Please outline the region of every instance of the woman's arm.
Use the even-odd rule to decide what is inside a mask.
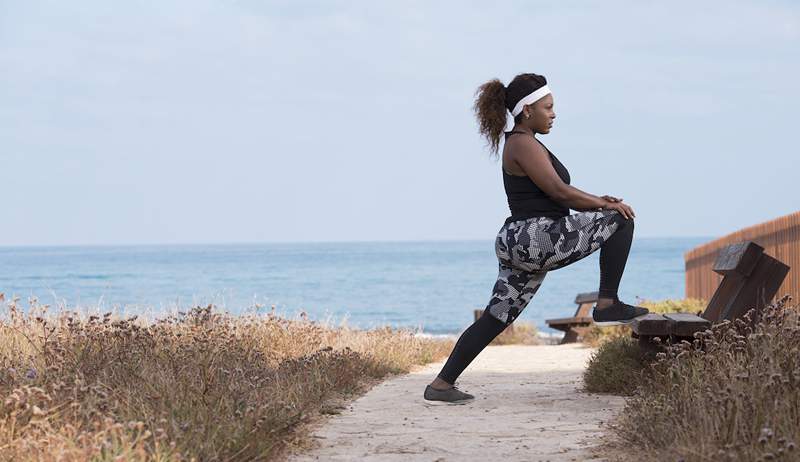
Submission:
[[[521,137],[516,140],[514,159],[538,187],[554,200],[563,205],[576,210],[587,209],[595,209],[604,207],[609,202],[600,197],[590,194],[563,182],[555,170],[547,152],[542,145],[535,140],[527,137]]]
[[[634,216],[633,211],[628,205],[621,202],[617,202],[585,192],[562,181],[555,170],[550,160],[549,155],[542,145],[534,140],[526,137],[519,137],[515,147],[515,160],[536,185],[557,202],[574,210],[588,210],[604,208],[618,209],[626,218]]]
[[[562,182],[562,186],[558,190],[558,196],[554,196],[547,192],[554,200],[575,210],[587,210],[598,209],[606,207],[610,202],[592,194],[583,191],[573,186]]]

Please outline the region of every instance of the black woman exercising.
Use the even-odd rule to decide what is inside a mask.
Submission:
[[[474,107],[482,135],[486,137],[492,152],[497,154],[501,136],[506,137],[501,158],[503,182],[511,215],[505,221],[495,238],[495,249],[499,264],[499,274],[490,300],[481,317],[463,332],[438,376],[425,388],[424,399],[430,404],[464,404],[475,397],[460,390],[454,385],[457,378],[479,353],[499,334],[519,316],[541,285],[547,272],[569,265],[600,249],[600,275],[598,301],[593,311],[593,320],[600,325],[625,323],[648,312],[645,308],[626,304],[619,300],[617,293],[632,242],[635,216],[633,209],[619,198],[607,195],[595,196],[570,185],[570,176],[565,166],[535,136],[549,133],[555,118],[552,96],[544,76],[529,73],[517,75],[506,88],[497,78],[479,86]],[[513,130],[504,133],[508,111],[514,118]],[[570,208],[578,212],[570,215]]]

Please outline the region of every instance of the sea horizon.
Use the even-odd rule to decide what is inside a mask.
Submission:
[[[74,309],[95,307],[128,314],[148,313],[154,316],[210,304],[233,314],[273,311],[289,318],[305,313],[312,320],[347,324],[361,329],[384,326],[415,329],[433,335],[454,335],[471,323],[473,309],[482,309],[489,300],[498,269],[492,239],[455,239],[445,240],[335,241],[241,243],[125,244],[0,246],[0,293],[25,299],[34,296],[42,303]],[[620,297],[632,303],[645,299],[684,298],[683,253],[713,237],[673,237],[635,237],[620,289]],[[545,319],[573,315],[575,294],[597,290],[599,250],[583,260],[551,273],[518,321],[534,323],[544,334],[557,332],[546,327]]]

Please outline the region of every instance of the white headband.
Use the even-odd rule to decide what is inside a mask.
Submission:
[[[534,103],[551,92],[548,86],[544,85],[528,95],[523,98],[516,104],[514,108],[511,112],[512,116],[516,117],[521,111],[522,113],[523,106]]]

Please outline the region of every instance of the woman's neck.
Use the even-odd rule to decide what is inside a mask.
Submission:
[[[512,129],[512,131],[519,131],[527,133],[530,133],[534,138],[536,134],[536,132],[529,128],[522,125],[519,125],[515,124]]]

